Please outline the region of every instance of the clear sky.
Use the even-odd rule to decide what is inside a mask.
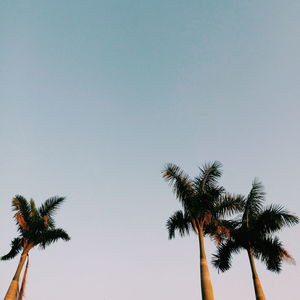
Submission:
[[[32,249],[26,297],[32,300],[68,299],[131,300],[200,299],[197,236],[168,241],[165,221],[179,206],[168,185],[161,177],[161,170],[167,162],[177,163],[190,175],[197,175],[198,169],[204,162],[218,160],[222,162],[224,173],[221,182],[230,192],[247,194],[256,175],[265,185],[268,203],[279,203],[300,215],[299,192],[300,73],[299,1],[269,1],[137,0],[0,0],[0,199],[1,255],[7,253],[10,241],[16,234],[11,208],[11,199],[17,193],[40,202],[54,195],[66,196],[67,200],[57,214],[57,223],[68,231],[72,238],[69,243],[60,242],[43,251]],[[210,266],[216,300],[254,299],[249,263],[244,253],[234,257],[232,270],[220,275]],[[280,275],[272,274],[258,262],[258,269],[267,299],[299,300],[299,267],[285,264]],[[300,263],[300,226],[282,231],[280,236],[289,250]],[[4,296],[17,264],[18,259],[0,264],[0,297]],[[207,253],[209,260],[215,249],[214,244],[207,239]]]

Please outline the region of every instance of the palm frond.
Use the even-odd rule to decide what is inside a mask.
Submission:
[[[281,270],[282,260],[285,258],[291,258],[291,257],[288,253],[283,247],[282,243],[279,241],[278,237],[274,237],[268,236],[267,237],[259,239],[257,239],[255,244],[251,247],[253,247],[253,253],[255,257],[263,261],[266,265],[268,270],[279,273]]]
[[[40,206],[39,210],[39,214],[43,217],[44,216],[52,217],[54,213],[60,206],[64,201],[65,199],[65,197],[52,197],[48,199]]]
[[[166,226],[168,230],[169,235],[169,239],[173,239],[175,236],[175,231],[177,230],[181,236],[184,236],[185,234],[189,235],[189,233],[191,226],[191,219],[187,214],[182,212],[183,211],[176,211],[168,220],[166,224]]]
[[[254,230],[267,234],[277,231],[281,229],[286,226],[289,227],[299,223],[299,218],[295,215],[289,213],[283,206],[277,205],[272,204],[266,208],[258,215],[257,216],[253,225],[254,229]]]
[[[263,184],[256,178],[255,178],[252,184],[252,187],[249,194],[247,198],[247,209],[249,209],[251,213],[255,213],[259,211],[262,207],[263,203],[265,199],[265,195],[264,188]]]
[[[24,197],[20,195],[16,195],[13,199],[12,201],[12,205],[13,211],[16,211],[14,217],[18,226],[18,230],[21,232],[28,229],[28,223],[30,219],[30,206],[27,201]]]
[[[245,210],[243,216],[243,223],[248,224],[250,220],[248,219],[255,216],[261,212],[264,199],[265,195],[264,188],[261,182],[256,178],[255,178],[252,184],[252,187],[249,194],[248,194],[245,205]]]
[[[11,243],[11,249],[9,253],[1,257],[1,260],[8,260],[12,259],[20,252],[23,247],[22,243],[22,239],[18,237],[18,238],[13,239]]]
[[[214,163],[208,163],[204,164],[202,168],[200,168],[200,174],[199,176],[195,178],[195,184],[198,188],[200,190],[204,193],[211,188],[217,185],[218,179],[221,177],[222,173],[221,169],[222,165],[220,162],[216,161],[212,162]]]
[[[238,244],[231,240],[228,240],[218,245],[216,254],[213,254],[212,264],[216,267],[218,271],[224,272],[230,268],[231,266],[232,254],[238,253],[240,250],[240,248]]]
[[[222,217],[226,215],[230,216],[231,215],[235,213],[241,212],[244,210],[245,206],[245,197],[242,195],[236,194],[238,195],[226,193],[219,198],[215,205],[215,211],[217,215]]]
[[[192,182],[188,175],[183,172],[177,165],[173,164],[167,164],[167,165],[163,171],[162,171],[164,179],[170,183],[173,187],[173,191],[175,195],[183,205],[184,207],[188,206],[190,201],[194,194],[193,188],[192,186]]]
[[[65,241],[69,241],[70,239],[69,235],[64,230],[60,228],[55,228],[57,229],[52,229],[48,230],[45,232],[43,232],[35,238],[35,245],[39,245],[42,249],[44,249],[51,244],[56,242],[60,239],[64,240]]]
[[[29,205],[30,203],[30,215],[31,217],[36,216],[37,216],[38,213],[35,202],[33,199],[30,199]]]

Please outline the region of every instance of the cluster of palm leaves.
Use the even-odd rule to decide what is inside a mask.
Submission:
[[[227,193],[223,187],[218,185],[218,181],[222,173],[219,161],[203,165],[198,176],[192,179],[176,165],[168,164],[163,172],[163,176],[172,186],[176,197],[182,205],[182,210],[177,211],[166,221],[170,239],[174,238],[176,230],[182,236],[187,235],[192,231],[196,233],[199,239],[200,261],[200,275],[202,296],[202,300],[213,300],[214,296],[207,263],[204,244],[204,236],[208,235],[217,242],[217,253],[213,255],[212,264],[223,273],[231,267],[232,255],[238,253],[243,249],[247,251],[251,268],[256,300],[266,300],[255,266],[254,258],[259,259],[266,264],[268,270],[279,272],[283,260],[294,260],[283,246],[278,237],[272,234],[286,226],[291,226],[299,223],[299,218],[287,211],[284,207],[277,205],[263,206],[265,195],[262,184],[258,180],[254,180],[250,191],[247,197]],[[241,214],[231,220],[227,218],[234,214]]]
[[[18,195],[13,198],[12,203],[13,211],[15,211],[14,217],[18,230],[19,236],[13,239],[11,243],[11,249],[8,254],[1,257],[1,260],[7,260],[12,259],[21,253],[20,260],[15,274],[11,282],[4,300],[21,300],[23,297],[29,261],[29,253],[32,248],[38,246],[42,249],[44,249],[49,245],[61,239],[66,241],[71,240],[69,236],[63,229],[55,227],[54,214],[55,212],[65,200],[63,197],[53,197],[46,200],[38,209],[36,206],[34,200],[27,201],[24,197]],[[27,259],[27,262],[23,276],[21,288],[19,290],[19,281],[22,270]]]

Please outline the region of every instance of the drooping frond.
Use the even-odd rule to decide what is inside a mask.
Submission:
[[[273,238],[269,236],[265,236],[267,237],[261,238],[256,240],[255,244],[252,246],[253,250],[253,253],[255,257],[262,260],[266,265],[268,270],[275,272],[280,272],[283,258],[288,256],[291,257],[283,247],[282,243],[279,240],[277,236]]]
[[[230,268],[231,264],[232,254],[238,253],[240,250],[240,248],[238,244],[231,240],[228,240],[218,245],[217,250],[217,254],[213,255],[212,263],[218,270],[219,271],[224,272]]]
[[[169,218],[166,224],[166,226],[168,230],[169,235],[169,239],[173,239],[175,236],[175,231],[177,230],[181,236],[184,236],[185,234],[189,235],[189,233],[191,226],[191,220],[189,216],[181,211],[177,211]]]
[[[44,249],[49,245],[53,243],[54,243],[60,239],[64,240],[65,241],[69,241],[70,239],[69,235],[63,229],[59,228],[55,229],[51,229],[44,232],[43,232],[35,237],[34,241],[35,245],[39,245],[42,249]]]
[[[244,210],[245,204],[245,197],[241,195],[238,194],[238,195],[226,193],[219,198],[215,205],[215,209],[216,215],[222,217],[226,215],[230,216],[231,215],[235,213],[241,212]]]
[[[256,218],[254,223],[253,226],[255,231],[267,234],[278,231],[279,230],[286,226],[290,227],[298,223],[299,223],[299,218],[295,215],[290,214],[283,206],[273,204],[264,209]]]
[[[197,188],[197,190],[203,192],[201,193],[206,193],[211,189],[216,186],[219,178],[221,177],[222,173],[221,169],[222,165],[220,162],[216,161],[212,163],[207,163],[201,168],[200,169],[200,174],[197,178],[196,176],[194,183]]]
[[[18,238],[13,239],[11,243],[11,249],[9,253],[1,257],[1,260],[9,260],[14,258],[21,250],[23,246],[22,243],[22,239],[18,237]]]
[[[194,194],[193,188],[192,186],[192,182],[187,174],[184,173],[177,165],[173,164],[167,164],[166,168],[162,171],[164,179],[170,183],[173,187],[173,191],[176,196],[183,205],[184,207],[188,206],[190,201]]]

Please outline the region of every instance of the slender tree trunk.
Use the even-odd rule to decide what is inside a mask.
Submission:
[[[208,268],[205,251],[204,242],[203,226],[199,224],[198,229],[199,244],[200,252],[200,276],[201,286],[202,296],[202,300],[214,300],[213,290],[211,282],[210,275]]]
[[[22,300],[25,292],[25,287],[26,283],[27,275],[29,264],[29,255],[27,255],[27,261],[24,272],[21,286],[19,292],[18,296],[18,300]]]
[[[28,253],[29,252],[24,250],[21,256],[16,272],[12,280],[5,297],[4,300],[16,300],[17,295],[18,291],[18,284],[20,276],[22,269],[27,257]]]
[[[247,250],[250,263],[251,267],[252,274],[254,287],[255,290],[256,300],[266,300],[261,284],[260,280],[257,273],[254,261],[254,258],[252,253],[252,249],[250,248],[251,249]]]

